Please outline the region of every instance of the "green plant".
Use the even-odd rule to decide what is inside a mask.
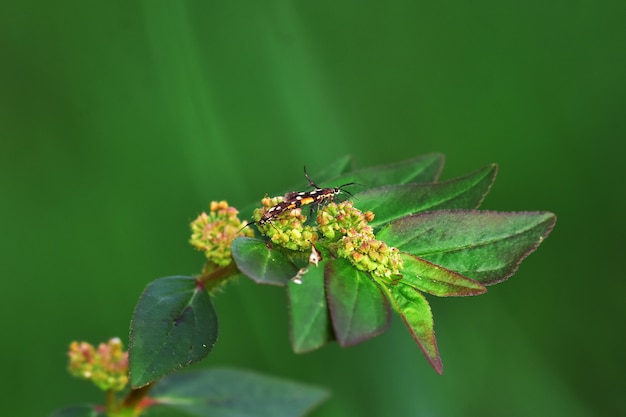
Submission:
[[[83,416],[106,412],[110,416],[157,415],[163,407],[196,416],[212,415],[211,402],[199,395],[199,387],[217,398],[228,397],[234,413],[218,415],[300,415],[325,398],[324,390],[231,370],[212,370],[201,373],[169,374],[206,357],[217,340],[217,317],[210,299],[217,287],[242,274],[261,284],[285,286],[288,292],[291,342],[295,353],[312,351],[335,339],[342,346],[352,346],[384,332],[390,323],[392,309],[399,313],[427,359],[439,374],[443,369],[435,338],[433,316],[424,293],[439,296],[467,296],[485,293],[486,286],[502,282],[512,275],[525,257],[535,250],[550,232],[557,218],[549,212],[498,212],[477,210],[496,177],[497,167],[491,164],[466,176],[443,182],[436,181],[444,163],[442,155],[427,155],[396,164],[349,171],[350,158],[342,158],[317,175],[316,180],[336,184],[362,184],[364,188],[351,199],[341,199],[342,188],[315,189],[261,200],[261,207],[247,209],[260,235],[254,238],[252,228],[239,220],[237,211],[225,202],[212,202],[210,213],[202,213],[192,224],[191,245],[204,252],[207,262],[198,277],[177,276],[161,278],[149,284],[140,298],[131,321],[129,372],[131,388],[121,402],[112,394],[126,375],[115,362],[109,384],[100,387],[110,392],[106,408],[65,409],[54,416]],[[275,403],[267,404],[267,396],[259,399],[250,413],[250,394],[261,390],[282,393]],[[111,347],[120,363],[126,360],[115,341]],[[112,356],[103,348],[106,361]]]

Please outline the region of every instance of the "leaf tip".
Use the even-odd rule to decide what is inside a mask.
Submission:
[[[429,358],[429,361],[431,365],[438,374],[439,375],[443,375],[443,365],[440,356],[437,356],[436,360],[430,360]]]

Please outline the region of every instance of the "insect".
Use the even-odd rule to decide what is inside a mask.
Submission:
[[[309,191],[299,192],[290,192],[284,195],[283,200],[270,208],[264,213],[258,222],[261,226],[275,218],[288,210],[296,209],[309,204],[320,204],[331,201],[339,194],[343,192],[351,196],[354,196],[349,192],[343,188],[355,184],[354,182],[347,183],[338,187],[320,188],[309,176],[304,166],[304,174],[309,183],[314,189]]]

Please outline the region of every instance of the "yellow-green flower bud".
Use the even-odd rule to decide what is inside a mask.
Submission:
[[[307,218],[302,212],[301,208],[286,209],[271,219],[264,222],[261,221],[271,208],[282,202],[283,197],[266,198],[261,201],[263,206],[254,212],[253,217],[257,224],[259,231],[270,239],[274,243],[292,250],[305,251],[311,248],[311,244],[317,241],[318,237],[316,229],[309,225],[305,225]]]
[[[332,245],[336,248],[337,256],[347,259],[357,268],[370,273],[381,278],[390,278],[394,275],[399,275],[402,264],[397,248],[391,248],[383,242],[376,239],[372,228],[368,224],[374,217],[374,213],[370,212],[364,213],[353,207],[353,202],[346,201],[338,204],[332,202],[318,211],[317,221],[320,231],[325,239],[336,243]]]
[[[69,359],[69,371],[72,375],[86,380],[90,380],[101,389],[106,391],[111,390],[116,391],[120,391],[124,389],[128,382],[128,352],[123,350],[122,341],[118,338],[112,338],[106,343],[101,343],[97,349],[92,345],[86,342],[72,342],[68,353]]]
[[[320,231],[325,238],[331,241],[336,241],[346,234],[351,233],[372,232],[371,227],[367,223],[366,215],[354,207],[352,201],[345,201],[337,204],[333,202],[323,207],[318,211],[317,220]]]
[[[230,246],[235,237],[244,236],[252,237],[254,232],[250,229],[245,227],[248,223],[240,220],[237,216],[238,212],[234,207],[230,207],[226,201],[217,202],[213,201],[210,205],[210,213],[203,212],[198,218],[191,223],[192,236],[189,242],[197,249],[203,251],[208,260],[220,266],[227,266],[232,262]]]

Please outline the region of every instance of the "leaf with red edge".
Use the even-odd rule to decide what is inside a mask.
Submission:
[[[411,214],[434,210],[449,209],[474,209],[478,207],[488,192],[495,179],[498,167],[494,164],[490,164],[466,176],[439,183],[417,184],[413,183],[409,184],[391,185],[367,190],[356,195],[359,208],[374,212],[376,217],[369,223],[373,227],[377,227],[394,220]]]
[[[327,264],[325,274],[326,292],[336,338],[339,344],[344,347],[357,344],[384,332],[390,326],[391,314],[389,300],[383,293],[377,283],[367,274],[357,269],[344,259],[339,258]]]
[[[487,289],[479,282],[415,256],[405,253],[400,254],[403,263],[402,276],[403,274],[402,282],[420,291],[426,292],[438,296],[467,296],[483,294]]]
[[[556,221],[556,216],[548,212],[505,212],[466,210],[442,210],[403,217],[390,223],[377,233],[377,239],[383,240],[389,245],[475,280],[485,285],[491,285],[505,280],[515,272],[523,259],[535,250],[551,231]]]
[[[395,285],[387,287],[393,296],[393,301],[402,318],[409,329],[413,337],[428,360],[435,370],[441,375],[443,371],[443,365],[438,351],[437,344],[434,332],[434,322],[431,309],[426,299],[420,292],[401,281]]]

